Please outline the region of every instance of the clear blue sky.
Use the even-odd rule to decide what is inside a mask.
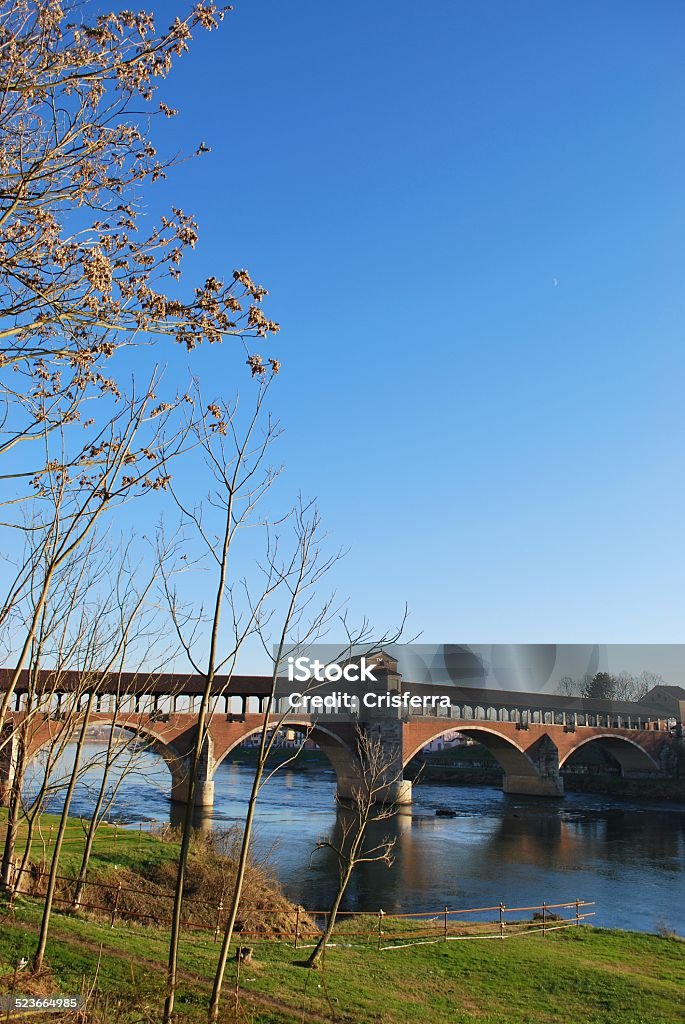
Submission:
[[[183,166],[169,184],[168,195],[200,220],[199,274],[245,266],[270,289],[268,310],[284,327],[273,349],[284,361],[276,401],[286,432],[280,447],[290,489],[317,496],[332,541],[351,549],[334,576],[338,592],[381,627],[395,621],[405,598],[412,613],[411,630],[434,642],[656,642],[684,640],[683,533],[683,279],[685,248],[683,4],[677,2],[533,0],[315,3],[303,0],[240,0],[219,33],[201,34],[158,95],[182,113],[154,129],[160,150],[210,144],[212,155]],[[201,353],[197,365],[225,367],[229,393],[237,363],[230,354]],[[164,4],[164,20],[182,7],[174,1]]]

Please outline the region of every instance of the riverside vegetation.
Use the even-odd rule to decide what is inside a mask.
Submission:
[[[241,927],[236,943],[250,941],[251,958],[241,966],[238,985],[222,1012],[222,1020],[248,1020],[260,1024],[294,1024],[301,1021],[396,1024],[424,1021],[512,1024],[582,1019],[589,1024],[675,1024],[685,1016],[685,942],[675,937],[588,927],[517,937],[509,941],[439,942],[378,951],[374,924],[361,927],[355,918],[338,927],[321,971],[313,973],[303,967],[316,930],[309,915],[299,911],[300,949],[292,943],[294,906],[285,898],[265,865],[252,862],[248,873]],[[161,835],[102,826],[96,841],[90,880],[103,883],[124,882],[113,928],[109,911],[58,912],[48,943],[45,970],[35,977],[16,969],[23,957],[30,957],[40,917],[38,902],[24,892],[16,897],[12,909],[5,898],[0,931],[0,991],[35,995],[84,994],[88,1002],[80,1020],[95,1024],[154,1020],[165,985],[165,953],[168,936],[164,896],[171,895],[179,841],[171,832]],[[216,961],[212,911],[204,920],[192,909],[193,927],[185,927],[180,946],[178,1020],[189,1023],[206,1019],[206,1003]],[[195,834],[188,869],[188,907],[198,908],[204,899],[213,906],[233,872],[235,837],[230,834],[216,838]],[[79,821],[73,819],[62,857],[62,877],[75,873],[80,859]],[[404,922],[401,926],[409,942],[419,926]],[[126,899],[122,892],[129,886],[147,895]],[[271,923],[254,938],[266,909]],[[60,883],[65,900],[69,882]],[[149,913],[144,924],[135,916]]]

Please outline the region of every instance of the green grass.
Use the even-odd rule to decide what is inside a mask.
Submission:
[[[175,861],[178,855],[178,844],[173,842],[162,842],[153,834],[134,828],[127,828],[104,824],[97,829],[91,857],[91,867],[95,873],[115,867],[135,869],[143,861],[153,864],[163,861]],[[78,818],[70,818],[63,842],[60,860],[60,874],[66,875],[75,874],[80,867],[85,841],[85,833]],[[49,866],[59,823],[59,815],[43,814],[41,818],[42,839],[36,828],[32,845],[31,862],[39,864],[44,858]],[[26,822],[20,826],[15,849],[17,857],[21,857],[24,851],[27,831]],[[0,807],[0,838],[4,843],[6,814],[6,809]]]
[[[241,974],[241,1005],[256,1024],[320,1019],[383,1024],[455,1024],[478,1021],[482,1024],[531,1024],[535,1022],[576,1021],[590,1024],[675,1024],[685,1019],[685,942],[646,934],[583,928],[509,939],[439,943],[379,952],[371,928],[368,941],[346,939],[343,927],[334,947],[327,951],[324,971],[312,972],[300,966],[308,951],[274,941],[253,943],[255,963],[243,966]],[[100,1000],[108,1002],[112,1020],[133,1022],[157,1011],[162,1003],[167,933],[133,925],[109,927],[107,923],[71,917],[56,913],[47,952],[53,987],[65,994],[77,993],[96,976]],[[202,1021],[218,949],[208,934],[185,934],[181,945],[179,1003],[180,1021]],[[19,900],[14,915],[5,917],[0,930],[0,985],[6,992],[12,965],[22,956],[30,958],[35,942],[39,907],[27,900]],[[227,1004],[233,1003],[234,968],[231,963],[226,984]]]

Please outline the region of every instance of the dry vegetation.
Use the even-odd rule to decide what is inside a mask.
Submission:
[[[93,869],[84,893],[85,915],[94,919],[103,918],[110,919],[115,912],[117,921],[133,921],[159,928],[169,928],[177,873],[176,857],[142,859],[136,867],[101,864]],[[228,899],[235,881],[236,854],[240,839],[239,829],[235,828],[220,832],[207,833],[198,831],[193,834],[185,884],[184,923],[187,927],[212,930],[224,924]],[[236,930],[263,938],[293,937],[297,925],[301,936],[313,935],[317,929],[310,917],[286,898],[267,863],[260,863],[251,856],[246,874],[245,887]],[[28,895],[42,896],[47,878],[36,864],[23,889]],[[57,903],[63,907],[70,906],[76,880],[63,875],[57,887]],[[159,841],[177,848],[180,838],[178,832],[168,829],[159,833]]]

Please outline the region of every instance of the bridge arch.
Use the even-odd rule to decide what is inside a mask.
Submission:
[[[537,779],[539,775],[538,767],[525,751],[518,746],[513,740],[492,728],[488,728],[487,721],[471,724],[452,724],[437,730],[414,745],[413,749],[409,745],[409,753],[403,755],[403,767],[429,743],[448,733],[456,731],[475,739],[495,757],[506,775],[522,776]]]
[[[646,749],[634,740],[626,736],[609,733],[600,733],[581,740],[561,757],[559,765],[560,769],[575,754],[584,747],[591,743],[598,743],[618,762],[622,774],[633,771],[658,771],[660,767],[658,763]]]
[[[357,776],[358,758],[353,748],[337,733],[320,725],[313,724],[309,721],[290,718],[279,727],[285,729],[295,728],[303,730],[316,743],[327,758],[336,775],[338,791],[342,793],[346,792],[349,781]],[[261,733],[262,725],[248,729],[236,739],[216,758],[213,768],[213,776],[218,768],[239,745],[252,736]]]
[[[177,792],[187,784],[187,773],[185,757],[168,741],[162,737],[149,725],[118,718],[95,717],[89,724],[89,728],[106,727],[114,726],[121,730],[139,737],[144,741],[148,749],[157,754],[163,759],[170,773],[172,800]],[[40,729],[35,745],[30,745],[26,765],[30,765],[50,743],[50,735],[42,735]],[[73,741],[80,728],[80,722],[75,722],[65,745]]]

